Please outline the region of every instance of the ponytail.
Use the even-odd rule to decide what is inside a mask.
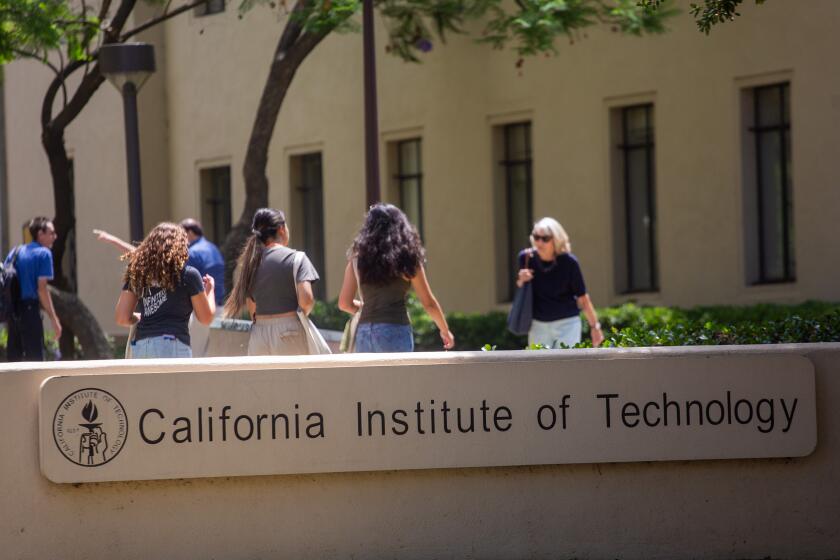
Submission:
[[[233,289],[224,306],[224,318],[234,318],[246,303],[246,299],[250,293],[256,276],[256,272],[262,260],[266,247],[255,232],[249,237],[243,250],[237,260],[238,275],[235,279]]]
[[[246,303],[246,299],[251,293],[257,272],[265,252],[265,245],[275,238],[278,229],[285,224],[285,216],[282,211],[269,208],[260,208],[255,212],[252,222],[251,235],[237,261],[238,276],[235,280],[233,289],[224,307],[224,317],[229,318],[235,317]]]

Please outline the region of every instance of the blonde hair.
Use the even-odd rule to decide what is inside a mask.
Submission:
[[[544,217],[536,222],[533,227],[532,232],[544,235],[549,235],[553,238],[555,253],[559,254],[571,252],[571,243],[568,235],[560,223],[556,220],[550,217]],[[532,247],[536,248],[533,235],[529,236]]]

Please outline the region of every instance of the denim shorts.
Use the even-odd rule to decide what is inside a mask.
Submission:
[[[355,352],[359,353],[382,352],[412,352],[414,348],[413,333],[410,325],[383,323],[359,323],[357,329],[355,337]]]
[[[143,338],[132,343],[131,354],[132,358],[192,358],[190,346],[185,344],[172,335],[163,335],[161,336]]]

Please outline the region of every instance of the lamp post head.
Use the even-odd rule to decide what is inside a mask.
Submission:
[[[137,91],[139,90],[151,74],[156,71],[153,45],[145,43],[117,43],[104,45],[100,48],[99,57],[100,72],[121,92],[126,83],[132,83]]]

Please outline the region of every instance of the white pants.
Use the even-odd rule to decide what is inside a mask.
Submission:
[[[192,353],[192,357],[203,357],[207,355],[210,331],[210,325],[204,325],[197,320],[194,313],[192,313],[189,322],[190,346]],[[217,306],[214,318],[221,317],[223,310],[223,306]]]
[[[579,316],[576,316],[549,322],[533,320],[528,335],[528,344],[540,344],[548,348],[561,348],[561,343],[569,347],[572,347],[581,341],[582,331],[581,320]]]
[[[263,355],[307,355],[309,352],[304,331],[299,318],[294,316],[261,319],[257,316],[257,320],[253,325],[250,332],[248,351],[248,356]]]

